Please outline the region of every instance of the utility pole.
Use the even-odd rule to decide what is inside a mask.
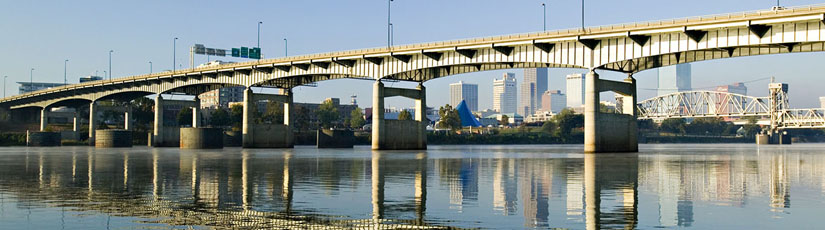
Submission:
[[[581,8],[582,12],[581,13],[581,22],[582,30],[585,31],[585,0],[582,0],[581,4]]]
[[[36,69],[32,68],[31,67],[30,74],[30,79],[29,92],[32,92],[33,90],[33,71]]]
[[[4,76],[3,81],[4,79],[3,84],[3,96],[5,99],[6,95],[6,78],[9,76]]]
[[[152,67],[153,63],[151,61],[147,62],[150,64],[150,70],[149,74],[152,74],[153,72],[153,65]]]
[[[287,38],[282,39],[284,40],[285,53],[285,57],[289,56],[288,55],[288,42]]]
[[[394,27],[392,23],[388,24],[390,25],[390,46],[392,46],[394,42]]]
[[[66,59],[64,62],[64,84],[67,84],[67,62],[70,60]]]

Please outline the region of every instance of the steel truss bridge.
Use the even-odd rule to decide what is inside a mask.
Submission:
[[[759,117],[770,118],[771,129],[816,128],[825,128],[825,109],[821,108],[809,109],[790,109],[788,105],[787,84],[773,83],[770,86],[770,96],[764,97],[755,97],[725,92],[705,91],[690,91],[673,93],[645,100],[637,104],[638,119],[654,119],[658,120],[672,118],[728,117]]]

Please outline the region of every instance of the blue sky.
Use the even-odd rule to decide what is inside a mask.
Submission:
[[[284,55],[283,38],[289,38],[289,55],[295,55],[386,46],[387,1],[383,0],[343,1],[15,1],[1,0],[0,9],[0,76],[8,75],[7,95],[16,94],[18,81],[28,81],[30,68],[35,68],[34,81],[63,82],[63,60],[69,59],[68,68],[69,82],[77,82],[78,77],[108,71],[108,50],[114,50],[112,67],[115,78],[149,72],[149,60],[153,62],[155,72],[172,68],[172,39],[178,36],[177,63],[188,66],[188,47],[196,43],[222,48],[255,45],[257,22],[262,20],[261,45],[265,57],[280,57]],[[547,26],[549,30],[580,27],[581,1],[505,1],[485,0],[463,1],[425,0],[395,0],[392,4],[395,45],[538,31],[542,29],[542,3],[547,3]],[[773,76],[790,85],[792,107],[818,107],[818,96],[825,96],[825,81],[820,80],[825,66],[821,64],[825,54],[813,53],[739,58],[693,63],[693,88],[706,87]],[[662,0],[587,0],[586,5],[586,24],[590,26],[744,11],[771,8],[775,0],[682,1]],[[429,107],[448,103],[448,84],[459,80],[479,84],[479,108],[490,108],[492,104],[492,80],[506,72],[515,72],[520,78],[523,70],[508,70],[458,75],[426,82]],[[358,95],[361,107],[370,107],[372,82],[357,80],[336,80],[318,83],[318,87],[300,87],[294,90],[298,102],[318,102],[327,97],[338,97],[345,101],[352,95]],[[656,70],[637,73],[641,99],[653,96],[656,82]],[[550,89],[564,89],[563,75],[584,71],[573,69],[550,69]],[[767,80],[748,84],[750,95],[763,96],[767,94]],[[812,0],[783,0],[780,4],[790,6],[825,3]],[[388,106],[406,107],[413,105],[411,101],[393,98],[388,100]],[[603,78],[622,79],[623,74],[601,72]],[[195,63],[206,62],[206,57],[197,57]],[[393,83],[397,86],[413,86],[408,83]],[[219,58],[226,61],[243,61],[239,59]]]

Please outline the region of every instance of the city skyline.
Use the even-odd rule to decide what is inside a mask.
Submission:
[[[316,7],[312,4],[300,2],[281,4],[276,7],[266,4],[260,7],[270,7],[283,14],[262,17],[251,15],[224,19],[201,25],[200,20],[175,14],[180,9],[189,9],[206,14],[249,7],[233,3],[191,4],[187,2],[176,2],[166,7],[157,7],[157,2],[138,3],[113,3],[97,4],[93,7],[80,3],[37,4],[33,3],[16,4],[14,10],[0,16],[0,27],[19,32],[3,38],[0,47],[9,51],[0,57],[0,75],[9,75],[6,91],[13,92],[15,82],[28,80],[29,68],[36,68],[34,79],[40,82],[62,82],[64,59],[70,59],[67,69],[70,80],[108,69],[108,50],[117,50],[113,60],[115,77],[148,73],[154,62],[154,72],[171,69],[172,39],[178,36],[176,62],[186,68],[188,46],[198,43],[213,47],[255,46],[255,26],[258,21],[274,21],[263,25],[261,31],[261,44],[266,58],[284,56],[284,38],[290,38],[289,53],[294,55],[384,46],[386,28],[379,23],[363,23],[357,24],[365,33],[349,34],[350,30],[342,28],[320,28],[323,23],[315,23],[330,17],[343,16],[338,8],[356,8],[360,11],[381,13],[356,15],[362,21],[385,17],[386,5],[366,2],[325,4],[309,14],[322,16],[312,17],[297,14],[301,8]],[[529,9],[535,7],[533,14],[527,13],[517,15],[510,20],[486,19],[470,22],[459,20],[418,19],[414,14],[423,10],[437,14],[442,11],[450,13],[466,4],[458,2],[443,3],[422,1],[414,3],[406,2],[393,2],[394,37],[395,45],[461,38],[519,33],[540,30],[542,16],[540,6],[529,2],[500,6],[492,1],[480,1],[470,7],[482,12],[496,12],[504,9]],[[824,94],[816,90],[825,87],[825,82],[802,83],[817,77],[803,68],[825,55],[818,53],[739,58],[726,61],[696,62],[694,68],[695,88],[712,87],[773,76],[793,87],[790,93],[793,107],[813,107],[819,104],[818,97]],[[607,17],[600,13],[631,7],[609,1],[593,1],[594,7],[588,8],[587,26],[614,24],[619,23],[771,8],[773,1],[749,5],[721,2],[710,8],[687,6],[677,9],[654,7],[646,14],[636,14],[637,10],[619,11]],[[479,85],[479,95],[490,95],[491,80],[504,72],[522,72],[518,70],[502,70],[453,76],[425,83],[431,95],[428,105],[435,107],[449,103],[446,96],[448,86],[435,83],[442,80],[453,82],[461,80]],[[371,97],[370,85],[356,80],[335,80],[318,84],[343,85],[342,89],[324,90],[319,87],[299,87],[294,90],[296,101],[317,101],[327,97],[346,98],[354,93],[363,98]],[[578,20],[567,20],[578,17],[577,4],[558,2],[548,7],[548,30],[578,27]],[[646,71],[636,74],[641,100],[655,95],[655,71]],[[767,82],[748,83],[753,96],[767,95]],[[550,77],[587,71],[579,69],[549,69]],[[233,29],[227,36],[210,36],[211,28],[218,26]],[[412,101],[392,98],[387,100],[388,106],[411,107]],[[603,79],[623,79],[625,74],[600,71]],[[300,23],[275,23],[283,17],[311,19]],[[156,11],[157,17],[139,20],[139,11]],[[492,98],[480,97],[479,108],[491,107]],[[551,79],[549,90],[564,89],[553,85],[563,85],[563,80]],[[106,36],[87,36],[101,33],[99,28],[110,28]],[[816,1],[795,1],[788,4],[799,5],[817,3]],[[134,10],[120,14],[104,13],[123,9]],[[207,57],[197,56],[195,63],[206,62]],[[136,41],[127,43],[122,41],[132,37],[141,38]],[[431,4],[443,5],[438,9],[428,9]],[[435,32],[419,33],[436,27]],[[335,42],[328,42],[330,37],[335,37]],[[242,59],[227,59],[223,61],[238,61]],[[534,22],[520,24],[513,21]],[[50,54],[42,58],[41,52]],[[22,12],[35,12],[28,15]]]

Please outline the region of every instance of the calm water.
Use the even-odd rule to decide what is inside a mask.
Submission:
[[[598,228],[793,229],[817,228],[825,209],[825,145],[760,146],[744,145],[642,145],[640,154],[582,155],[580,146],[435,146],[426,151],[403,151],[373,152],[365,146],[341,150],[320,150],[306,146],[288,150],[237,149],[189,151],[170,148],[98,149],[83,147],[41,148],[0,148],[0,229],[251,228],[499,228],[507,229],[548,228],[594,229]]]

